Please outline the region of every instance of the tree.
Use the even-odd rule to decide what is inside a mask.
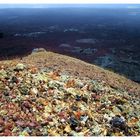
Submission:
[[[0,32],[0,38],[3,38],[4,37],[4,33]]]

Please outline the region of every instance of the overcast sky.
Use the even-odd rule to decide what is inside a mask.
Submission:
[[[67,3],[99,3],[97,4],[104,3],[133,3],[137,4],[135,3],[140,3],[140,0],[0,0],[0,3],[6,3],[4,4],[9,3],[20,3],[18,4],[23,3],[28,3],[26,4],[31,3],[35,3],[33,4],[38,3],[44,3],[48,4],[49,3],[53,4],[54,3],[58,4]]]

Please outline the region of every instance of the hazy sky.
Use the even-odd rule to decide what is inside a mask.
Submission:
[[[51,3],[51,4],[55,3],[59,4],[60,2],[60,4],[65,3],[99,3],[97,4],[102,3],[140,3],[140,0],[0,0],[0,3],[6,3],[4,4],[9,3],[28,3],[26,4],[31,3],[48,3],[46,4]]]
[[[76,5],[72,5],[75,6],[93,6],[94,4],[99,4],[95,6],[98,7],[108,7],[106,8],[112,7],[110,8],[114,7],[121,8],[121,7],[130,8],[140,8],[140,0],[0,0],[0,9],[3,8],[46,8],[46,3],[47,5],[47,7],[57,7],[70,6],[70,4],[78,4]],[[129,5],[129,4],[133,4],[134,5]],[[118,4],[120,5],[115,5]],[[138,5],[139,3],[139,7]]]

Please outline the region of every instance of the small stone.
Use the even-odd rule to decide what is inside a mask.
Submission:
[[[78,136],[78,133],[74,131],[71,131],[69,135],[70,136]]]
[[[5,91],[3,94],[6,96],[9,96],[9,92]]]
[[[100,131],[102,131],[100,126],[97,124],[96,124],[93,129],[92,131],[96,137],[98,135],[102,132]]]
[[[72,87],[75,87],[75,80],[68,80],[66,84],[66,87],[68,88]]]
[[[9,112],[6,110],[1,110],[0,113],[1,115],[5,115]]]
[[[50,112],[51,113],[52,112],[52,108],[51,104],[49,104],[45,106],[45,112],[48,112],[46,113]]]
[[[104,118],[109,122],[110,122],[112,118],[107,114],[104,114]]]
[[[70,76],[65,75],[61,75],[60,78],[60,79],[62,82],[66,82],[69,77]]]
[[[6,71],[2,69],[1,71],[0,69],[0,80],[2,78],[6,78],[7,76],[7,75]]]
[[[65,119],[61,119],[60,122],[65,123],[67,121]]]
[[[17,122],[16,120],[16,125],[19,126],[24,127],[25,126],[25,122],[20,120],[18,120]]]
[[[12,83],[18,83],[18,80],[14,75],[11,80]]]
[[[2,126],[0,126],[0,133],[4,131],[4,127]]]
[[[5,85],[1,80],[0,82],[0,90],[3,91],[5,90]]]
[[[88,102],[88,98],[84,96],[82,98],[82,102],[83,100],[86,104]]]
[[[30,134],[32,132],[30,128],[28,127],[27,126],[24,130],[24,131],[29,133]]]
[[[76,95],[75,97],[76,101],[79,101],[83,98],[79,95]]]
[[[80,120],[86,122],[87,121],[89,117],[87,116],[82,116],[81,115]]]
[[[71,117],[70,120],[70,126],[72,130],[75,130],[78,124],[77,120],[73,117]]]
[[[29,136],[29,133],[25,131],[22,132],[18,135],[23,136]]]
[[[33,94],[37,95],[38,94],[38,90],[36,88],[32,88],[30,92],[32,93],[30,94],[32,94],[35,95]]]
[[[82,129],[82,127],[76,127],[76,132],[80,132]]]
[[[70,108],[74,111],[77,111],[78,109],[78,107],[74,106],[73,106]]]
[[[85,121],[81,121],[80,124],[81,126],[85,126],[86,122],[85,124]]]
[[[55,87],[55,83],[52,81],[51,80],[48,84],[48,87],[52,89],[53,89],[57,88]]]
[[[113,107],[113,113],[117,115],[120,115],[121,111],[118,107],[114,106]]]
[[[73,88],[67,88],[66,92],[67,90],[67,94],[68,93],[74,96],[75,96],[80,93],[75,89]]]
[[[3,126],[4,125],[4,121],[3,118],[0,117],[0,126]]]
[[[43,73],[38,73],[38,74],[34,76],[35,81],[38,82],[48,82],[48,80],[47,76]]]
[[[100,96],[95,93],[94,93],[90,96],[96,101],[100,101]]]
[[[28,95],[29,91],[29,88],[26,86],[22,86],[24,87],[20,87],[19,90],[21,93],[21,94],[26,95]]]
[[[26,67],[24,64],[20,63],[19,63],[15,66],[17,67],[13,70],[17,71],[21,71],[25,69]]]
[[[33,128],[36,127],[36,123],[32,122],[31,122],[28,124],[29,128]]]
[[[45,52],[47,51],[43,48],[35,48],[32,50],[32,54],[40,52]]]
[[[71,127],[68,125],[67,125],[64,130],[64,131],[68,133],[71,132]]]
[[[116,127],[122,129],[124,129],[126,125],[125,122],[124,118],[122,117],[117,116],[113,118],[112,119],[110,122],[112,126],[112,127]]]
[[[77,87],[82,88],[84,87],[84,85],[81,81],[77,81],[76,85],[77,83]]]
[[[30,108],[31,106],[31,105],[28,101],[24,101],[22,104],[22,107]]]
[[[115,117],[115,114],[112,112],[110,112],[109,115],[111,117]]]
[[[140,119],[137,123],[138,129],[140,134]]]

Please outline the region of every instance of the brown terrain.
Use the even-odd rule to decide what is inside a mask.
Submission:
[[[17,63],[22,63],[30,65],[34,65],[35,67],[40,68],[49,67],[54,69],[58,71],[67,72],[74,76],[81,77],[81,78],[84,77],[92,79],[95,79],[100,81],[104,81],[111,86],[111,87],[120,89],[124,89],[128,91],[133,94],[133,93],[137,93],[139,96],[140,90],[140,84],[139,84],[128,79],[123,76],[118,75],[120,74],[115,74],[115,73],[108,70],[106,70],[95,65],[90,64],[85,62],[78,59],[63,55],[51,52],[40,52],[38,53],[34,53],[25,57],[24,57],[21,59],[19,58],[11,60],[4,61],[0,61],[0,65],[5,64],[12,64],[10,65]]]
[[[5,9],[0,11],[0,98],[0,136],[136,136],[140,135],[140,59],[139,50],[140,42],[139,37],[140,33],[139,26],[139,15],[140,9],[102,9],[100,12],[100,9],[69,9],[66,13],[66,9],[28,9]]]
[[[1,102],[0,111],[0,136],[138,136],[140,131],[140,111],[139,113],[140,106],[139,102],[140,92],[140,88],[139,84],[131,81],[126,78],[112,72],[99,67],[74,58],[47,51],[43,49],[34,49],[31,54],[26,57],[0,61],[0,104]]]

